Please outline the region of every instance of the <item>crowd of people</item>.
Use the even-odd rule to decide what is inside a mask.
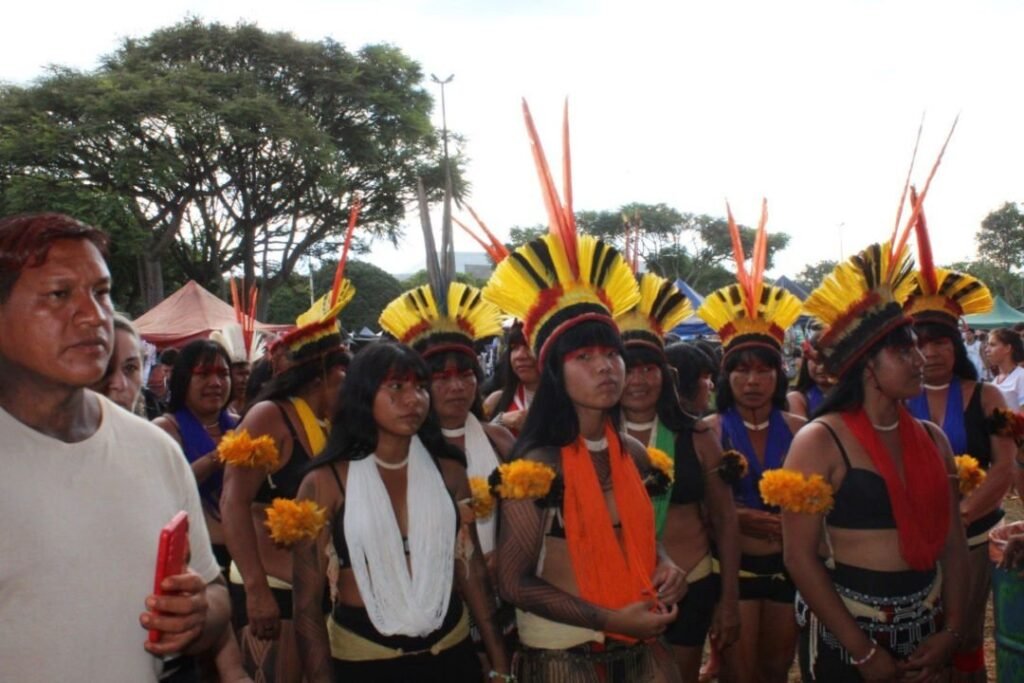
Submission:
[[[380,315],[387,338],[354,351],[346,345],[339,318],[355,293],[341,263],[332,289],[256,359],[252,341],[225,332],[164,354],[146,379],[139,334],[112,308],[104,233],[64,215],[38,214],[0,218],[0,456],[5,464],[0,509],[12,523],[0,541],[0,679],[16,681],[505,682],[673,682],[783,683],[796,664],[804,681],[985,681],[984,617],[992,598],[989,533],[1004,523],[1003,499],[1024,479],[1015,412],[1024,404],[1024,346],[1014,330],[993,330],[985,343],[961,328],[963,316],[992,306],[982,282],[931,265],[921,197],[913,196],[905,231],[915,231],[920,257],[915,271],[904,238],[872,245],[837,267],[805,302],[763,281],[767,208],[763,207],[751,265],[730,212],[737,282],[710,294],[698,310],[720,343],[669,341],[669,331],[694,312],[672,282],[637,269],[634,256],[575,231],[570,204],[556,193],[538,140],[532,139],[552,232],[502,256],[483,290],[456,282],[435,252],[427,251],[429,283],[399,295]],[[188,569],[153,585],[159,531],[180,509],[189,513]],[[804,313],[813,326],[795,383],[785,375],[785,333]],[[497,377],[485,377],[477,354],[483,341],[503,339]],[[1024,535],[1004,552],[1007,568],[1018,572],[1024,562]]]

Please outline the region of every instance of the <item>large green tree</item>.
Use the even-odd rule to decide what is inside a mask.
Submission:
[[[978,251],[980,257],[1006,271],[1019,269],[1024,261],[1024,216],[1016,203],[1006,202],[1003,206],[992,212],[983,220],[977,233]]]
[[[394,46],[371,45],[352,53],[334,41],[309,42],[244,24],[233,27],[191,19],[140,39],[128,39],[92,73],[57,68],[31,86],[0,89],[0,189],[6,190],[28,181],[73,185],[79,193],[118,198],[137,238],[131,242],[142,267],[141,283],[147,305],[163,298],[163,268],[172,261],[188,276],[215,288],[225,271],[242,270],[247,283],[259,280],[267,296],[288,279],[301,257],[335,253],[351,201],[357,194],[362,197],[361,237],[382,236],[394,241],[417,175],[438,179],[437,136],[429,120],[432,99],[422,86],[421,68]],[[61,208],[45,202],[35,208]]]
[[[807,264],[795,277],[796,281],[810,291],[816,288],[821,284],[825,277],[831,273],[839,263],[837,261],[824,259],[812,264]]]

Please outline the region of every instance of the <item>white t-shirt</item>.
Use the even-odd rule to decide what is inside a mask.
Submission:
[[[193,474],[179,447],[165,432],[93,393],[101,401],[101,426],[86,440],[71,445],[34,431],[0,408],[0,519],[4,519],[0,540],[0,681],[93,681],[135,683],[158,680],[162,662],[143,649],[147,634],[138,621],[152,590],[160,529],[181,509],[189,513],[192,569],[209,582],[218,576]]]
[[[1002,381],[994,380],[993,382],[998,389],[1002,392],[1008,407],[1014,411],[1019,410],[1021,406],[1024,406],[1024,369],[1018,366],[1008,375]]]

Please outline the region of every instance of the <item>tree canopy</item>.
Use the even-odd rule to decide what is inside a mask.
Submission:
[[[140,289],[148,306],[163,298],[163,268],[172,263],[185,275],[217,290],[224,273],[241,269],[248,284],[258,279],[267,295],[287,280],[301,257],[334,254],[354,196],[362,199],[359,235],[396,240],[407,202],[413,198],[416,176],[439,179],[438,137],[429,120],[432,98],[423,88],[421,67],[393,46],[369,45],[353,53],[329,39],[312,43],[244,24],[232,27],[191,19],[139,39],[128,39],[92,73],[56,68],[31,86],[0,88],[0,204],[26,206],[26,198],[46,187],[63,188],[65,203],[44,201],[34,207],[81,213],[82,206],[92,207],[96,216],[112,218],[97,224],[125,234],[124,256],[141,264]]]

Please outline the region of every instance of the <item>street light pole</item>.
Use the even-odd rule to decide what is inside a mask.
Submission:
[[[432,73],[430,76],[432,81],[440,86],[441,92],[442,116],[443,151],[446,171],[447,171],[449,162],[447,133],[446,120],[445,85],[453,81],[454,74],[449,75],[448,77],[442,80]]]

